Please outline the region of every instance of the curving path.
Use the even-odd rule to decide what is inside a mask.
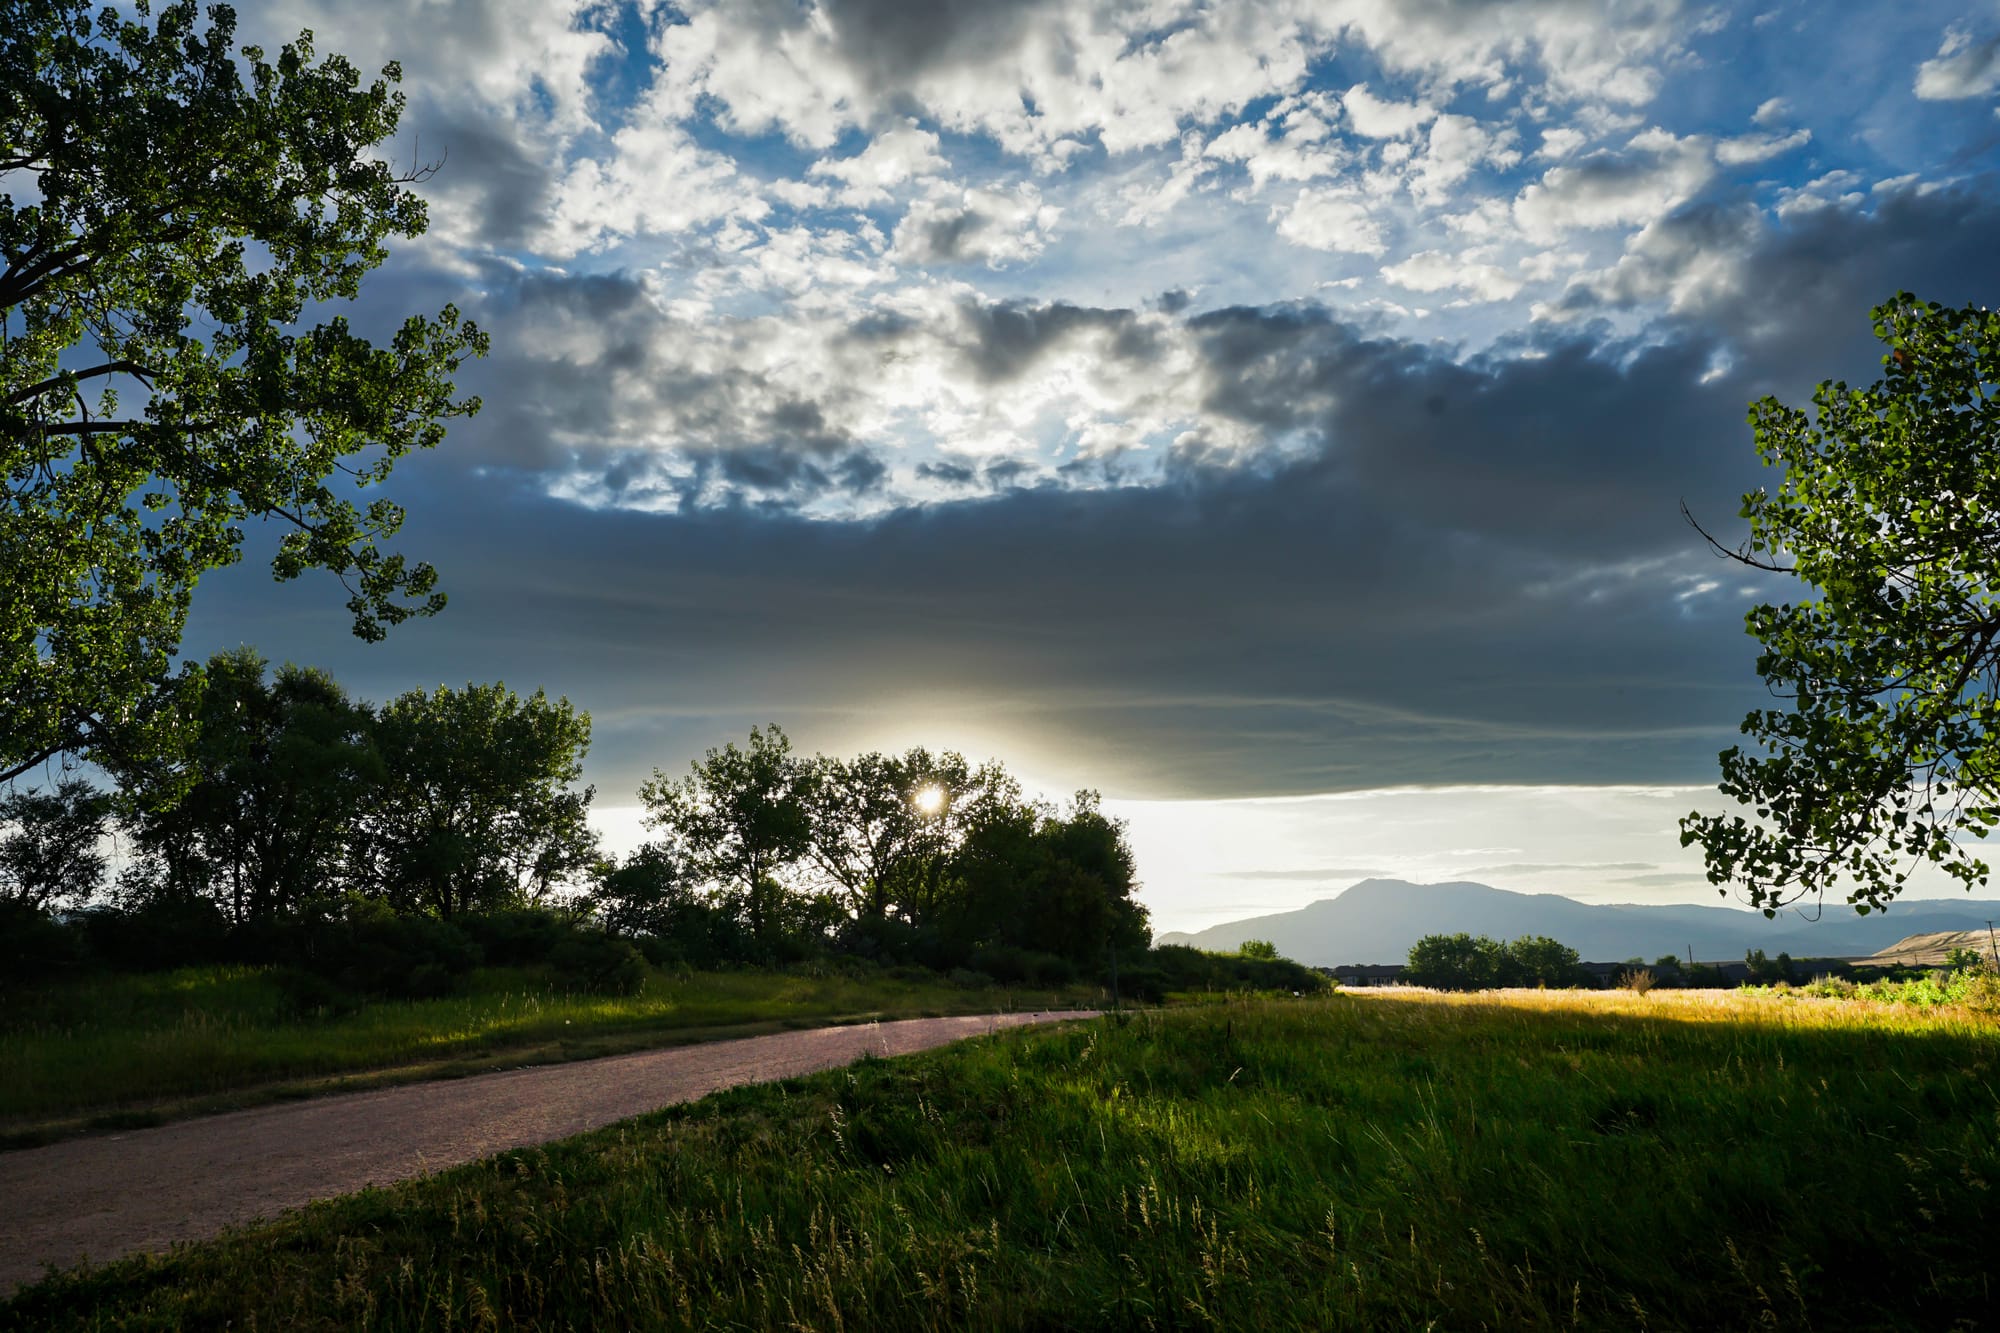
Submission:
[[[161,1250],[317,1200],[391,1183],[515,1148],[552,1141],[732,1086],[795,1076],[848,1064],[864,1055],[895,1056],[1010,1027],[1094,1016],[1087,1010],[921,1019],[824,1028],[650,1051],[256,1108],[125,1133],[0,1153],[0,1298],[41,1276],[45,1267],[107,1262],[137,1252]]]

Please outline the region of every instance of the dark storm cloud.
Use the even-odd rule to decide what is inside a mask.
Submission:
[[[567,694],[599,719],[593,774],[610,799],[622,799],[654,763],[671,767],[755,722],[778,720],[808,748],[838,748],[886,718],[975,725],[1016,759],[1133,796],[1278,794],[1407,783],[1708,782],[1745,709],[1763,703],[1742,623],[1742,570],[1712,558],[1677,517],[1678,502],[1727,516],[1753,475],[1744,400],[1767,385],[1798,401],[1822,375],[1866,381],[1876,368],[1864,308],[1901,285],[1954,304],[1999,293],[1995,205],[1964,193],[1887,199],[1872,216],[1826,209],[1760,238],[1738,290],[1628,343],[1569,325],[1461,363],[1440,347],[1374,335],[1315,305],[1222,310],[1192,318],[1208,415],[1291,444],[1255,467],[1188,465],[1165,483],[1085,492],[1051,482],[855,522],[816,522],[751,505],[668,514],[588,510],[539,495],[523,461],[572,456],[549,432],[601,419],[628,390],[696,423],[739,409],[748,425],[705,465],[784,498],[878,482],[873,447],[826,428],[824,411],[727,377],[676,376],[652,349],[662,318],[632,282],[534,279],[502,299],[545,334],[576,324],[589,338],[540,340],[543,361],[501,343],[488,367],[541,402],[503,421],[539,439],[462,441],[404,466],[394,490],[412,514],[404,550],[437,563],[453,603],[438,621],[401,626],[387,644],[360,650],[344,640],[336,592],[271,594],[249,566],[204,589],[193,646],[258,641],[268,652],[320,663],[376,698],[411,685],[498,677]],[[1024,305],[979,309],[961,329],[968,375],[1004,378],[1080,330],[1115,339],[1129,313]],[[490,452],[523,465],[468,472]]]

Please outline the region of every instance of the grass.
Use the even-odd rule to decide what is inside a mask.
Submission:
[[[571,1140],[307,1209],[278,1223],[174,1254],[46,1281],[0,1309],[0,1324],[46,1327],[693,1328],[1937,1328],[1990,1325],[2000,1304],[1990,1260],[2000,1249],[2000,1027],[1974,1014],[1736,996],[1547,993],[1498,996],[1379,995],[1211,1004],[984,1039],[940,1052],[720,1095]]]
[[[301,1013],[272,968],[204,967],[157,974],[104,976],[11,996],[0,1014],[0,1134],[20,1144],[76,1128],[118,1126],[275,1095],[297,1095],[362,1072],[392,1070],[403,1076],[467,1072],[494,1064],[572,1058],[701,1037],[864,1019],[1051,1007],[1056,993],[978,988],[878,974],[860,978],[829,971],[673,973],[654,969],[636,997],[564,994],[536,969],[478,970],[463,994],[428,1000],[374,1001],[351,1013]]]

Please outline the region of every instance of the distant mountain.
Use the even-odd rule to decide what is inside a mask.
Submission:
[[[1860,917],[1844,904],[1829,904],[1817,921],[1789,911],[1774,920],[1740,909],[1686,905],[1590,905],[1553,894],[1521,894],[1467,881],[1425,885],[1371,878],[1299,910],[1223,924],[1199,932],[1161,934],[1156,942],[1228,952],[1248,939],[1270,940],[1284,956],[1312,965],[1403,962],[1416,939],[1429,934],[1464,932],[1503,940],[1531,934],[1548,935],[1578,950],[1585,960],[1610,962],[1636,956],[1650,960],[1669,953],[1685,958],[1690,949],[1698,961],[1738,961],[1752,948],[1799,957],[1859,957],[1874,954],[1911,935],[1983,928],[1986,918],[2000,914],[2000,903],[1969,899],[1965,905],[1927,902],[1894,905],[1889,912]]]

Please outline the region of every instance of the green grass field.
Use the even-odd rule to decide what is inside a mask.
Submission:
[[[1494,997],[1375,995],[1210,1004],[985,1039],[940,1052],[726,1094],[568,1141],[329,1204],[174,1256],[48,1281],[0,1308],[0,1325],[71,1327],[668,1328],[1942,1328],[1990,1326],[2000,1303],[1991,1262],[2000,1249],[2000,1026],[1966,1013],[1780,997],[1545,993]]]
[[[833,971],[674,973],[653,969],[641,994],[629,998],[567,994],[551,987],[545,972],[520,968],[478,970],[463,994],[430,1000],[372,1001],[352,1013],[303,1015],[269,968],[206,967],[157,974],[102,976],[10,996],[0,1010],[0,1133],[28,1142],[54,1126],[133,1122],[164,1108],[179,1112],[239,1103],[250,1089],[298,1094],[336,1077],[390,1069],[413,1075],[468,1071],[489,1062],[574,1058],[678,1040],[853,1020],[1047,1007],[1096,994],[978,988],[878,974],[856,977]]]

